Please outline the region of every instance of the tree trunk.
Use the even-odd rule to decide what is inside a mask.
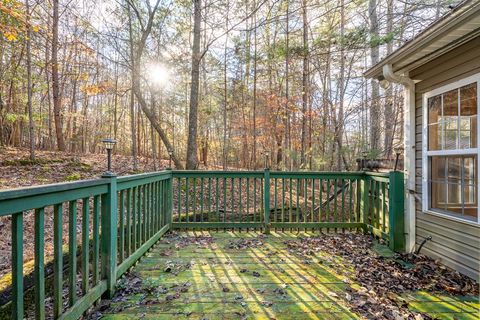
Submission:
[[[309,96],[308,89],[308,34],[307,7],[307,1],[303,0],[302,8],[303,30],[303,61],[302,84],[302,120],[301,143],[301,168],[305,168],[306,164],[306,144],[307,116],[308,100]]]
[[[198,117],[199,84],[200,66],[201,54],[200,56],[201,18],[201,0],[194,0],[194,22],[193,39],[192,58],[191,81],[190,96],[189,117],[188,132],[186,168],[189,169],[196,169],[198,165],[197,150],[197,139]]]
[[[62,98],[60,94],[59,85],[58,55],[58,42],[59,34],[58,36],[59,26],[59,0],[53,0],[52,41],[52,81],[53,103],[53,107],[55,127],[57,142],[57,147],[59,151],[65,151],[66,148],[63,133],[62,114]]]
[[[31,22],[30,16],[31,14],[30,9],[29,0],[26,0],[26,4],[27,24],[28,22],[27,31],[27,66],[27,104],[28,108],[29,130],[29,151],[31,160],[35,160],[35,147],[34,124],[33,118],[32,99],[32,91],[31,58],[31,29],[30,20]]]
[[[130,104],[131,142],[132,142],[131,149],[133,161],[133,170],[138,171],[137,147],[136,136],[136,130],[135,107],[135,94],[133,89],[134,83],[133,74],[131,80]],[[129,35],[130,55],[130,59],[133,70],[135,66],[134,46],[133,31],[130,6],[127,5],[128,11]]]
[[[379,104],[379,85],[377,80],[373,79],[371,81],[372,90],[371,95],[370,122],[371,129],[370,136],[370,149],[379,151],[380,147],[380,141],[381,135],[380,128],[381,126]],[[374,65],[379,61],[379,47],[376,41],[378,37],[379,33],[378,29],[377,6],[377,0],[369,0],[369,8],[370,30],[370,37],[376,40],[372,41],[370,54],[371,58],[371,64]]]

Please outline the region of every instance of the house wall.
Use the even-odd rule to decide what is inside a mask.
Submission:
[[[432,241],[427,241],[421,252],[434,258],[466,275],[478,280],[480,273],[480,226],[461,222],[428,213],[423,212],[421,202],[416,201],[416,247],[428,236],[432,236]],[[422,129],[423,123],[422,94],[434,89],[459,80],[463,78],[480,72],[480,36],[469,42],[410,72],[409,77],[418,82],[415,86],[416,128],[416,192],[421,198],[422,194]]]

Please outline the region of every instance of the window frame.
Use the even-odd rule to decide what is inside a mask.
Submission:
[[[428,213],[457,221],[468,224],[480,225],[480,205],[477,204],[477,221],[466,219],[459,215],[429,208],[430,196],[430,188],[428,180],[429,174],[429,157],[434,156],[476,155],[477,155],[477,168],[480,168],[480,145],[479,141],[480,133],[480,72],[427,92],[423,94],[422,100],[423,104],[422,109],[423,118],[422,133],[422,211]],[[428,151],[428,100],[427,99],[464,86],[476,82],[477,86],[477,144],[476,148],[460,149],[436,150]],[[477,203],[480,202],[480,175],[477,175]]]

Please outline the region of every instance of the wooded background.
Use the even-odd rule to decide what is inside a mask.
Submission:
[[[109,136],[118,140],[115,152],[132,156],[132,170],[137,170],[137,159],[140,155],[158,159],[168,158],[171,149],[176,168],[262,168],[266,152],[274,169],[355,170],[355,160],[367,151],[372,158],[393,158],[394,147],[402,145],[403,130],[402,88],[396,86],[380,87],[378,81],[364,79],[361,74],[370,66],[413,37],[450,10],[459,1],[443,0],[214,0],[179,1],[175,0],[121,0],[113,1],[91,0],[78,1],[62,0],[0,0],[0,146],[29,147],[32,160],[36,149],[57,150],[75,153],[94,153],[102,151],[101,139]]]

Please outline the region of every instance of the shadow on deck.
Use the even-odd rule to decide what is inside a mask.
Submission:
[[[354,286],[351,279],[339,275],[338,268],[345,268],[340,257],[321,252],[306,259],[288,250],[285,241],[311,236],[307,233],[273,233],[267,236],[254,232],[200,232],[170,233],[160,240],[119,283],[116,297],[111,301],[107,301],[90,317],[108,319],[254,319],[359,319],[360,317],[351,311],[344,301],[349,286]],[[438,319],[477,319],[475,311],[478,307],[478,301],[450,300],[421,293],[410,295],[406,298],[417,312],[434,312]]]

